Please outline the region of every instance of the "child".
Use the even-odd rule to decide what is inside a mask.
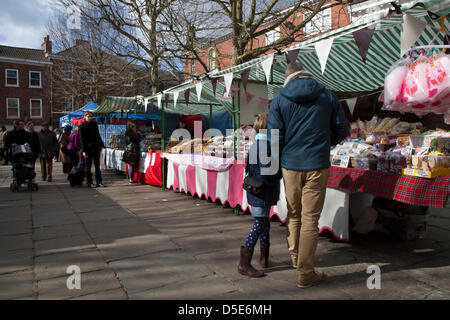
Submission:
[[[247,199],[253,215],[255,219],[254,224],[248,236],[244,246],[241,247],[240,256],[240,262],[238,268],[238,273],[252,277],[263,277],[264,273],[254,268],[251,264],[254,248],[258,239],[260,239],[260,263],[263,268],[267,268],[268,266],[270,239],[269,235],[270,227],[270,220],[269,215],[271,206],[277,204],[279,197],[279,188],[280,190],[279,180],[281,177],[279,167],[273,175],[262,175],[261,168],[265,167],[267,168],[271,166],[271,162],[264,165],[261,162],[261,158],[271,157],[270,145],[270,141],[267,141],[267,121],[268,115],[265,113],[256,116],[253,128],[257,134],[254,138],[254,143],[250,149],[247,164],[248,175],[257,179],[265,182],[264,192],[261,198],[247,192]],[[253,162],[252,159],[257,159],[256,163],[248,163]]]

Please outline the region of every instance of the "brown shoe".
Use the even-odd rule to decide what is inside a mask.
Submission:
[[[254,268],[251,264],[253,253],[254,250],[252,249],[241,246],[240,253],[240,262],[238,266],[238,272],[243,275],[245,275],[251,277],[260,277],[264,276],[264,273]]]
[[[299,288],[308,288],[318,283],[323,279],[324,275],[324,273],[323,272],[315,271],[312,277],[307,281],[303,281],[299,280],[297,286]]]
[[[259,262],[262,268],[268,268],[269,264],[269,250],[270,246],[268,245],[260,245],[260,257]]]

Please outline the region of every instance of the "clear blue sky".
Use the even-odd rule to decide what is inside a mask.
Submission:
[[[0,0],[0,45],[4,45],[20,47],[40,49],[43,38],[46,34],[46,28],[48,20],[51,15],[55,0]]]

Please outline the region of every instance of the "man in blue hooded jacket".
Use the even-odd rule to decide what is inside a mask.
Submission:
[[[324,202],[330,167],[330,147],[339,143],[349,135],[349,125],[344,113],[336,96],[313,78],[312,74],[302,68],[301,64],[292,61],[287,67],[284,87],[271,103],[268,120],[268,131],[270,136],[271,130],[278,129],[279,133],[280,164],[282,169],[288,211],[287,228],[287,241],[293,265],[297,270],[299,277],[297,287],[306,288],[322,280],[324,274],[314,270],[314,257],[317,245],[318,231],[318,223]]]

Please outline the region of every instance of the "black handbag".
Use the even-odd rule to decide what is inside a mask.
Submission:
[[[139,154],[128,151],[125,151],[123,154],[122,158],[121,160],[126,163],[131,164],[135,164],[137,160]]]
[[[258,179],[254,177],[250,176],[247,175],[244,179],[243,185],[243,189],[247,192],[259,198],[263,198],[266,185],[265,186],[265,182]]]

